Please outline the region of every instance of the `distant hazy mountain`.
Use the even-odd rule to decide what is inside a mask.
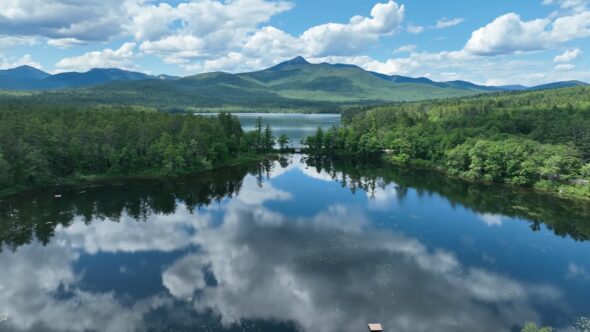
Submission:
[[[5,70],[0,70],[0,88],[5,89],[33,89],[37,88],[38,82],[50,76],[51,75],[35,68],[28,66],[21,66],[16,68]]]
[[[84,73],[65,73],[50,75],[30,67],[21,67],[10,70],[0,71],[0,89],[40,89],[55,90],[51,95],[52,100],[62,103],[82,102],[101,104],[144,105],[162,108],[181,108],[185,109],[206,108],[303,108],[307,107],[329,109],[346,105],[358,105],[466,96],[494,92],[531,89],[538,90],[586,84],[576,81],[555,83],[529,88],[520,85],[504,86],[485,86],[463,81],[436,82],[424,77],[414,78],[396,75],[388,75],[367,71],[357,66],[342,64],[311,64],[300,56],[267,69],[248,73],[234,74],[219,72],[208,73],[180,78],[164,75],[156,76],[116,69],[94,69]],[[59,91],[79,87],[75,94]]]
[[[430,85],[440,87],[448,87],[447,85],[441,82],[436,82],[424,77],[420,77],[416,78],[408,77],[397,75],[388,75],[375,72],[370,72],[375,76],[393,83],[410,83]]]
[[[441,82],[436,82],[424,77],[415,78],[396,75],[388,75],[377,73],[372,73],[376,76],[394,83],[413,83],[430,85],[445,88],[451,88],[464,89],[483,92],[515,91],[525,90],[529,89],[528,87],[521,85],[490,86],[480,85],[465,81],[460,80]]]
[[[499,86],[497,87],[501,88],[505,90],[512,91],[519,91],[528,90],[529,88],[529,87],[522,85],[505,85],[503,86]]]
[[[14,78],[25,79],[40,80],[52,76],[45,72],[30,66],[24,65],[12,69],[0,70],[0,74],[3,77],[10,77]]]
[[[151,79],[152,77],[146,74],[136,72],[132,72],[118,69],[93,69],[85,73],[69,72],[57,74],[44,79],[44,81],[48,88],[56,89],[57,88],[69,88],[89,86],[97,85],[115,81],[134,81]]]
[[[529,88],[528,90],[542,90],[553,89],[571,87],[588,85],[589,84],[579,81],[574,81],[564,81],[545,84]]]
[[[0,70],[0,88],[7,89],[22,90],[57,89],[87,87],[117,81],[133,81],[155,79],[162,79],[166,80],[177,79],[173,76],[163,75],[155,77],[142,73],[123,70],[114,68],[100,69],[92,69],[84,73],[74,72],[68,72],[52,75],[29,66],[22,66],[12,69],[4,70]]]

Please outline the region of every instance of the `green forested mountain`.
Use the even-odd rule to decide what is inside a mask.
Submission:
[[[556,90],[494,94],[475,97],[408,103],[349,111],[345,113],[347,125],[340,129],[335,128],[325,133],[319,130],[317,134],[308,138],[306,143],[312,153],[322,156],[331,155],[356,156],[378,156],[385,153],[388,160],[398,164],[417,164],[436,168],[467,179],[489,182],[501,182],[556,191],[572,195],[590,198],[590,87],[575,87]]]
[[[407,101],[468,95],[475,94],[471,91],[435,86],[412,81],[402,82],[387,81],[371,72],[366,71],[357,66],[322,63],[318,64],[310,64],[304,59],[299,57],[265,70],[251,73],[240,74],[236,75],[245,80],[256,83],[276,92],[280,96],[293,99],[312,100],[330,102],[348,102]]]
[[[508,87],[486,87],[463,81],[435,82],[425,78],[412,78],[400,76],[389,76],[363,70],[357,66],[325,63],[311,64],[299,57],[267,69],[250,73],[234,74],[219,72],[202,74],[171,80],[157,79],[143,74],[114,70],[95,70],[84,73],[66,73],[47,77],[42,80],[57,88],[86,86],[84,88],[31,92],[27,97],[6,95],[2,98],[5,102],[62,105],[125,105],[145,107],[161,110],[205,111],[210,110],[273,111],[277,110],[314,111],[334,112],[354,106],[466,96],[508,90]]]
[[[230,109],[256,109],[260,110],[287,109],[322,111],[336,111],[347,105],[371,104],[473,95],[486,91],[479,90],[449,87],[444,87],[416,82],[392,82],[355,66],[323,64],[310,64],[302,58],[297,58],[264,70],[250,73],[234,74],[218,72],[201,74],[174,80],[164,80],[154,79],[134,80],[124,79],[92,87],[38,92],[33,93],[27,98],[29,102],[60,105],[125,105],[146,106],[162,110],[180,109],[185,110]],[[65,78],[80,79],[78,73],[69,73],[67,77],[50,77],[44,80],[56,80],[56,84],[66,82]]]

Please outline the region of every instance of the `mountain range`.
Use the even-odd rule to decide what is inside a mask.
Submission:
[[[43,90],[55,100],[74,102],[87,102],[97,104],[126,104],[184,108],[259,107],[289,108],[294,107],[324,107],[406,101],[465,96],[504,91],[538,90],[586,85],[586,83],[575,81],[558,82],[532,87],[518,85],[508,86],[485,86],[463,81],[436,82],[424,77],[414,78],[396,75],[387,75],[369,71],[353,65],[320,63],[313,65],[300,56],[267,69],[253,72],[234,74],[222,72],[214,72],[179,78],[165,75],[155,76],[118,69],[94,69],[83,73],[71,72],[52,75],[37,69],[26,66],[0,71],[0,89],[11,90]]]
[[[66,72],[53,75],[32,67],[24,65],[16,68],[5,70],[0,70],[0,89],[21,90],[44,90],[85,87],[98,85],[116,81],[133,81],[155,79],[174,79],[177,77],[170,77],[162,75],[157,77],[141,73],[112,68],[104,69],[95,68],[83,73],[75,72]]]

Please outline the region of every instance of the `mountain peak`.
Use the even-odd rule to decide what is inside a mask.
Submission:
[[[51,75],[38,69],[28,65],[23,65],[10,69],[4,70],[0,70],[0,72],[9,73],[15,77],[22,79],[26,79],[41,80]]]
[[[289,64],[310,64],[305,58],[301,56],[298,56],[290,60],[288,60],[282,63]]]
[[[17,71],[29,71],[36,72],[40,72],[42,71],[38,69],[29,65],[23,65],[19,66],[8,70]]]
[[[308,65],[310,64],[306,59],[301,56],[298,56],[294,58],[280,63],[273,67],[272,67],[268,69],[275,70],[279,70],[288,67],[302,65]]]
[[[22,69],[31,70],[37,70],[37,69],[29,65],[21,65],[12,69],[17,70],[24,70]]]

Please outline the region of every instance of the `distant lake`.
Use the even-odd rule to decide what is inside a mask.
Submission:
[[[272,127],[275,137],[279,137],[282,134],[286,134],[291,140],[291,145],[295,147],[301,146],[300,141],[306,137],[314,133],[319,126],[326,130],[335,125],[339,127],[342,117],[338,114],[306,114],[284,113],[232,113],[239,118],[243,128],[246,132],[254,130],[256,121],[260,116],[264,125],[268,124]],[[197,113],[200,115],[212,116],[217,115],[216,113]]]
[[[0,199],[0,331],[162,331],[355,332],[366,331],[368,322],[380,322],[389,332],[481,332],[518,331],[525,321],[549,324],[561,331],[589,331],[572,325],[588,323],[590,304],[590,212],[589,202],[571,201],[537,193],[503,187],[469,184],[429,172],[311,160],[296,155],[275,161],[232,167],[184,178],[155,180],[122,180],[88,186],[49,189]]]

